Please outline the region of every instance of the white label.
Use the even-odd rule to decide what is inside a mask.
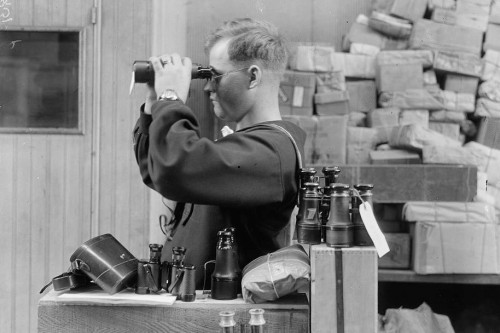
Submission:
[[[367,202],[363,202],[359,207],[359,211],[360,215],[369,235],[372,240],[377,251],[379,257],[381,257],[390,251],[388,244],[384,236],[379,227],[373,212],[371,205]]]
[[[297,107],[302,107],[303,105],[304,87],[300,86],[295,86],[294,88],[293,97],[292,106]]]
[[[309,220],[314,219],[316,213],[316,209],[312,208],[308,209],[307,210],[307,214],[306,219]]]

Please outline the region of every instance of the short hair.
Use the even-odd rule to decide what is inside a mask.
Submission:
[[[204,50],[208,53],[213,46],[219,41],[226,38],[230,39],[228,46],[228,53],[230,61],[237,62],[241,62],[249,64],[254,61],[260,62],[265,69],[281,72],[286,68],[288,57],[288,53],[285,38],[280,34],[275,26],[268,22],[255,20],[250,18],[243,18],[224,22],[224,24],[207,37]]]

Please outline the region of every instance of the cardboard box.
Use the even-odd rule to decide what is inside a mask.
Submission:
[[[315,92],[316,82],[316,78],[314,73],[310,73],[291,71],[286,71],[280,84],[280,94],[279,98],[280,112],[284,115],[295,115],[312,116],[313,112],[313,97]]]
[[[391,251],[378,260],[378,268],[395,269],[406,269],[410,268],[410,255],[411,251],[410,236],[408,233],[384,233],[385,237]]]
[[[476,29],[438,23],[425,19],[421,19],[415,22],[409,41],[410,47],[412,49],[422,49],[446,51],[454,51],[470,53],[476,55],[480,55],[482,48],[483,33]]]
[[[378,137],[377,139],[378,134],[376,129],[369,128],[363,127],[348,127],[347,132],[347,164],[370,164],[370,151],[376,148]]]
[[[457,1],[456,16],[456,25],[461,26],[472,28],[485,32],[487,28],[489,17],[490,9],[490,5],[491,1],[485,1],[481,2],[476,0],[461,0]]]
[[[322,73],[316,73],[316,92],[321,93],[340,90],[341,91],[346,91],[345,77],[343,71],[337,70],[339,71],[333,71]]]
[[[391,38],[380,33],[371,28],[366,24],[361,23],[357,22],[353,22],[350,27],[348,33],[344,36],[343,43],[343,51],[349,51],[351,44],[355,43],[371,45],[376,47],[382,50],[402,50],[408,48],[408,39],[399,39]]]
[[[421,164],[422,162],[419,154],[411,151],[400,149],[389,149],[391,150],[375,151],[370,151],[370,160],[371,164],[377,165],[400,164]]]
[[[400,109],[398,108],[377,108],[368,112],[367,119],[367,126],[372,128],[377,127],[390,127],[399,125]]]
[[[496,24],[488,24],[487,30],[485,36],[485,41],[483,46],[484,50],[493,50],[500,51],[500,42],[498,36],[500,36],[500,25]]]
[[[456,9],[454,8],[442,8],[438,7],[433,10],[431,18],[432,21],[442,24],[455,25],[457,20],[457,16]]]
[[[465,75],[449,73],[445,77],[444,90],[458,92],[456,93],[476,94],[478,87],[479,81],[479,77],[465,76]]]
[[[432,67],[434,60],[434,55],[433,51],[429,50],[402,50],[398,51],[382,51],[377,54],[377,65],[397,65],[418,63],[422,64],[422,68],[428,68]]]
[[[494,224],[497,222],[494,209],[491,205],[481,202],[446,202],[440,201],[436,202],[414,201],[409,201],[403,206],[402,215],[404,221],[412,222],[421,221],[444,222],[450,222],[463,223],[467,222],[480,223],[490,223]]]
[[[483,163],[478,169],[487,173],[488,177],[488,182],[495,184],[500,183],[500,172],[497,171],[500,170],[500,150],[494,149],[486,146],[474,141],[468,141],[463,147],[469,150],[475,154],[480,155],[482,158]]]
[[[440,91],[433,92],[426,89],[409,89],[404,91],[384,92],[380,93],[378,101],[380,106],[385,108],[390,107],[396,107],[402,109],[415,109],[436,110],[440,110],[444,109],[443,98],[441,95]]]
[[[423,17],[427,7],[427,0],[394,0],[393,4],[390,11],[390,14],[399,17],[407,19],[413,22],[417,21]]]
[[[416,110],[403,110],[400,112],[399,125],[402,126],[407,125],[414,124],[427,128],[429,127],[429,111],[427,110],[418,110],[414,109]]]
[[[343,71],[346,78],[360,78],[371,79],[375,78],[375,67],[376,69],[375,57],[368,56],[356,54],[344,53],[337,53],[339,52],[333,54],[333,59],[335,68],[333,69]]]
[[[384,65],[377,66],[376,79],[377,88],[379,92],[403,91],[409,89],[423,89],[423,68],[421,63],[410,63],[408,64]]]
[[[464,222],[446,222],[418,221],[415,225],[413,237],[413,270],[418,274],[496,274],[500,273],[498,266],[496,224],[490,223]]]
[[[460,123],[466,120],[466,114],[463,112],[457,112],[445,110],[437,110],[435,111],[430,111],[429,114],[429,120],[432,121],[438,121],[447,122]]]
[[[459,140],[460,130],[460,124],[441,122],[429,122],[429,129],[430,129],[446,136],[450,138],[458,141]]]
[[[300,71],[325,72],[332,71],[334,66],[332,59],[332,55],[335,51],[334,47],[330,45],[295,43],[290,43],[290,56],[288,61],[290,69]]]
[[[494,118],[483,117],[479,122],[477,135],[475,141],[481,144],[494,149],[500,150],[500,119]]]
[[[477,167],[466,165],[421,165],[414,164],[410,165],[342,165],[338,181],[347,184],[369,183],[374,185],[373,196],[373,201],[379,203],[404,203],[408,201],[454,201],[465,202],[472,201],[477,192]],[[323,166],[317,169],[319,173]]]
[[[377,101],[377,97],[376,86],[375,81],[371,80],[360,80],[358,81],[347,81],[346,84],[347,90],[349,94],[349,109],[352,111],[364,112],[368,112],[376,108]]]
[[[329,92],[319,93],[314,95],[315,111],[316,114],[321,116],[340,115],[347,115],[349,112],[349,95],[347,91],[331,91]]]
[[[481,77],[482,73],[482,63],[480,58],[478,55],[462,52],[436,51],[434,59],[434,70],[447,73],[451,73],[460,74],[477,77]]]
[[[311,332],[319,333],[326,332],[377,332],[378,316],[378,289],[377,254],[374,247],[357,247],[338,249],[330,248],[324,244],[311,246],[310,254],[311,264],[311,283],[310,314]]]

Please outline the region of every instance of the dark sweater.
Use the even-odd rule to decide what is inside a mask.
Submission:
[[[216,235],[218,230],[228,226],[236,227],[236,240],[238,244],[241,268],[257,257],[277,250],[280,246],[276,238],[279,233],[288,223],[297,198],[297,186],[298,166],[296,153],[290,138],[277,129],[260,124],[242,129],[216,141],[200,137],[198,122],[190,108],[179,102],[159,101],[152,106],[152,116],[141,113],[134,132],[134,150],[144,183],[170,200],[195,204],[194,212],[187,224],[178,228],[173,241],[167,242],[164,248],[164,260],[170,260],[172,246],[184,246],[188,248],[186,262],[196,265],[198,287],[203,279],[203,263],[215,257]],[[287,121],[272,121],[292,134],[302,154],[306,135],[299,127]]]

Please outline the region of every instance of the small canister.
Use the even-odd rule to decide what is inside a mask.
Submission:
[[[371,184],[356,184],[353,189],[357,190],[362,199],[367,202],[371,205],[373,205],[373,190],[374,186]],[[355,225],[363,225],[363,222],[359,213],[359,205],[362,203],[359,197],[353,194],[352,199],[352,220]]]
[[[351,201],[349,185],[337,183],[329,185],[332,189],[330,196],[330,210],[327,225],[339,224],[351,224],[350,209],[350,205]]]
[[[325,234],[326,238],[325,241],[327,246],[332,247],[348,247],[352,246],[354,242],[354,238],[353,231],[354,227],[353,225],[340,224],[332,225],[325,225]]]

